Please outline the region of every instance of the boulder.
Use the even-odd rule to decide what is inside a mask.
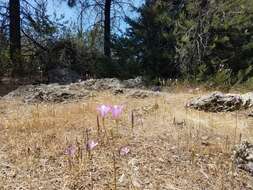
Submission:
[[[244,106],[248,107],[252,107],[253,105],[253,92],[249,92],[247,93],[246,93],[242,95],[241,96]]]
[[[145,98],[158,96],[161,94],[158,92],[156,92],[144,90],[129,90],[127,93],[127,97],[135,98],[139,99],[143,99]]]
[[[250,143],[246,141],[245,141],[236,147],[236,148],[234,152],[234,163],[235,163],[237,167],[248,172],[252,175],[253,175],[253,144]]]
[[[253,111],[251,110],[252,111],[248,113],[248,115],[249,117],[253,117]]]
[[[47,102],[63,102],[69,100],[78,99],[90,96],[90,92],[92,91],[111,90],[113,94],[117,95],[118,94],[123,94],[127,91],[129,96],[137,98],[143,98],[151,96],[157,95],[158,92],[147,91],[134,89],[125,89],[128,87],[136,87],[141,85],[140,78],[134,79],[126,80],[122,82],[118,79],[114,78],[91,79],[84,81],[80,81],[73,83],[62,85],[64,83],[73,82],[72,78],[73,79],[77,80],[78,77],[71,78],[67,77],[60,81],[59,74],[54,79],[52,75],[52,80],[49,82],[58,82],[56,83],[52,83],[48,85],[43,84],[39,85],[28,85],[22,86],[15,90],[4,96],[5,99],[12,99],[18,97],[22,98],[24,102],[28,103]],[[69,75],[73,76],[72,74]],[[50,73],[53,74],[53,72]]]
[[[48,72],[48,82],[51,83],[68,84],[76,82],[81,79],[81,76],[79,74],[72,70],[67,68],[55,68],[57,69],[53,69],[49,71]]]
[[[76,85],[82,88],[89,90],[107,90],[119,88],[123,87],[123,84],[122,86],[121,81],[115,78],[106,78],[102,79],[91,79],[74,84],[72,85]]]
[[[114,89],[112,93],[114,94],[112,95],[117,95],[124,94],[124,90],[121,88],[117,88],[115,89]]]
[[[122,82],[122,86],[123,84],[124,88],[140,88],[144,86],[144,82],[142,78],[143,77],[137,77],[133,79],[123,80]]]
[[[200,97],[190,100],[186,105],[186,107],[209,112],[223,112],[232,111],[249,108],[251,106],[250,101],[252,100],[247,97],[242,98],[242,96],[238,94],[224,94],[220,92],[213,92],[213,93]]]
[[[34,93],[24,97],[24,102],[27,103],[38,103],[42,102],[53,103],[58,103],[65,102],[71,100],[75,100],[80,99],[85,97],[89,97],[91,96],[90,92],[86,91],[76,91],[70,90],[66,88],[60,89],[62,88],[51,88],[53,89],[47,88],[36,88]]]
[[[94,86],[94,90],[107,90],[117,88],[121,88],[122,86],[121,82],[119,82],[121,81],[115,78],[106,78],[104,79],[100,79],[95,82]]]
[[[138,78],[126,80],[120,81],[119,79],[115,78],[111,78],[95,79],[91,79],[77,83],[73,84],[74,86],[78,86],[84,88],[88,90],[110,90],[126,88],[139,88],[144,86],[142,79],[140,77],[136,77]]]
[[[68,85],[61,85],[55,84],[45,85],[41,84],[43,85],[30,85],[18,88],[18,89],[4,96],[5,99],[11,99],[14,97],[22,97],[23,102],[28,103],[39,103],[43,102],[50,103],[56,103],[67,102],[65,101],[80,99],[85,97],[89,97],[92,95],[91,92],[84,90],[79,89],[79,90],[70,89]]]

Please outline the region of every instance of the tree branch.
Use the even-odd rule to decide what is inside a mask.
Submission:
[[[24,35],[26,37],[31,41],[33,41],[31,42],[40,48],[45,51],[48,51],[48,49],[46,48],[34,39],[32,37],[25,33],[25,32],[22,28],[21,31]]]

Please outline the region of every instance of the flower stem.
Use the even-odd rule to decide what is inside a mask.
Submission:
[[[100,135],[100,129],[99,116],[97,116],[97,133],[99,137]]]
[[[116,161],[116,157],[114,153],[113,154],[113,162],[114,176],[114,190],[117,190],[117,174]]]
[[[131,115],[131,126],[133,130],[134,127],[134,112],[132,110]]]
[[[88,155],[88,159],[91,159],[91,150],[89,148],[89,144],[88,146],[89,140],[89,132],[87,128],[86,130],[86,150]]]

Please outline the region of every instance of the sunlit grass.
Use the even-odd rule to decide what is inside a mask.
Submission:
[[[96,190],[103,189],[231,189],[243,189],[246,185],[250,186],[251,180],[247,174],[235,168],[231,159],[233,147],[243,139],[252,141],[253,131],[249,126],[253,123],[241,113],[206,113],[185,109],[184,105],[187,99],[197,95],[188,93],[163,94],[159,97],[140,99],[127,98],[123,95],[119,96],[114,96],[105,91],[90,99],[66,104],[53,104],[21,105],[17,102],[1,102],[5,112],[0,114],[0,141],[1,145],[0,152],[0,187],[4,189],[12,189],[20,186],[30,189],[92,189]],[[96,108],[102,105],[122,105],[123,109],[117,117],[108,114],[103,118]]]

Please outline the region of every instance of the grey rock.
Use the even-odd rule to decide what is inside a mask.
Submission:
[[[57,69],[53,69],[48,72],[48,82],[51,83],[68,84],[75,82],[76,82],[81,79],[81,76],[79,74],[72,70],[67,68],[55,68]]]
[[[79,84],[76,84],[88,90],[108,90],[118,88],[124,87],[118,79],[114,78],[106,78],[102,79],[91,79],[84,81]]]
[[[95,84],[94,83],[95,90],[107,90],[115,88],[121,88],[122,86],[121,82],[119,82],[121,81],[115,78],[106,78],[108,79],[103,79],[97,80]]]
[[[119,79],[115,78],[111,78],[95,79],[91,79],[77,83],[71,85],[78,86],[84,88],[88,90],[97,90],[95,91],[104,90],[109,90],[113,89],[113,90],[117,89],[130,88],[139,88],[144,86],[144,84],[141,78],[140,77],[136,77],[138,78],[126,80],[120,81]]]
[[[245,141],[236,147],[236,148],[234,152],[234,163],[235,163],[237,167],[248,172],[252,175],[253,175],[253,144],[250,143],[246,141]]]
[[[92,96],[91,91],[111,90],[113,94],[120,94],[125,93],[127,87],[138,87],[141,83],[139,78],[131,80],[127,80],[128,82],[127,84],[115,78],[105,78],[103,79],[90,79],[85,81],[81,81],[64,85],[57,83],[52,83],[48,85],[43,84],[39,85],[30,85],[22,86],[15,90],[4,96],[4,99],[12,99],[18,97],[22,98],[24,102],[28,103],[47,102],[53,102],[57,103],[60,102],[64,102],[68,100],[80,99],[80,98]],[[155,95],[155,92],[134,90],[129,93],[129,96],[137,98],[143,98]],[[62,80],[66,82],[73,80],[64,80],[66,79]],[[59,82],[58,80],[55,81]]]
[[[248,113],[249,118],[250,117],[253,117],[253,112],[252,109],[250,113]]]
[[[124,90],[121,88],[117,88],[113,90],[113,95],[115,95],[124,94]]]
[[[80,99],[85,97],[89,97],[91,96],[91,92],[84,90],[75,90],[68,88],[71,86],[67,85],[63,85],[53,84],[47,85],[41,84],[43,85],[30,85],[21,87],[14,91],[8,94],[3,98],[7,99],[11,99],[17,97],[21,97],[24,103],[38,103],[43,102],[58,103],[76,99]]]
[[[137,77],[133,79],[123,80],[122,83],[125,89],[126,88],[140,88],[144,86],[144,83],[142,77]]]
[[[248,92],[248,93],[241,95],[241,96],[244,106],[248,107],[252,107],[253,105],[253,92]]]
[[[242,109],[246,109],[250,107],[250,104],[246,97],[244,98],[242,98],[242,96],[238,94],[224,94],[220,92],[212,92],[214,93],[200,97],[191,100],[186,104],[186,108],[187,107],[199,110],[211,112],[222,112],[233,111]]]
[[[149,97],[153,97],[158,96],[161,94],[158,92],[156,92],[144,90],[129,90],[127,94],[127,97],[142,99]]]

